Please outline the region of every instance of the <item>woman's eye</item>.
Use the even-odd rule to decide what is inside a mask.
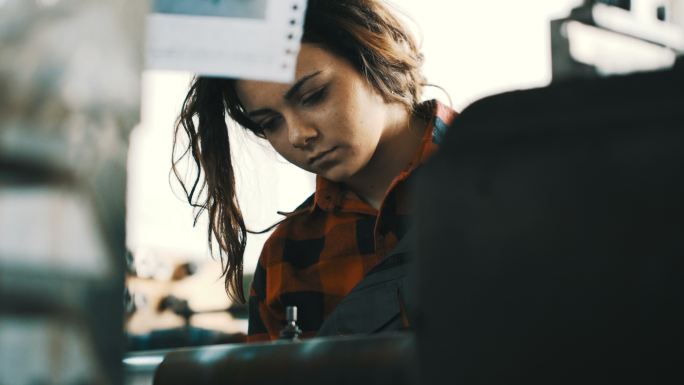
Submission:
[[[323,87],[306,96],[301,100],[301,104],[306,105],[313,105],[323,100],[326,95],[327,87]]]
[[[278,128],[279,125],[282,119],[279,117],[274,117],[264,121],[259,124],[263,131],[273,131]]]

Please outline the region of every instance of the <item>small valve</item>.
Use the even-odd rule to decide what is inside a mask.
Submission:
[[[297,306],[286,306],[286,323],[285,327],[281,330],[279,340],[289,340],[294,341],[298,340],[302,333],[301,329],[297,325]]]

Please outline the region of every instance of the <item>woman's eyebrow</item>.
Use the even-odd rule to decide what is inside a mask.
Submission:
[[[293,99],[294,95],[300,90],[307,81],[319,75],[322,71],[319,70],[311,74],[305,76],[299,79],[285,94],[283,98],[288,101]],[[248,116],[252,118],[259,115],[264,115],[272,112],[272,109],[268,108],[264,108],[262,109],[258,109],[248,113]]]
[[[285,93],[284,98],[286,100],[291,100],[295,94],[299,91],[304,84],[309,80],[320,74],[322,71],[319,70],[311,74],[305,76],[301,78]]]

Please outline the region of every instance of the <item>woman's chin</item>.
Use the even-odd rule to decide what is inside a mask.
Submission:
[[[327,172],[323,172],[316,175],[318,175],[333,182],[341,183],[345,182],[348,178],[346,178],[344,174],[343,176],[341,173],[329,171]]]
[[[345,168],[341,165],[335,165],[335,166],[316,174],[331,181],[339,183],[343,183],[350,179],[353,174],[349,172],[350,171]]]
[[[340,183],[349,183],[354,178],[358,177],[361,173],[365,171],[365,167],[369,162],[358,161],[361,159],[357,158],[351,159],[347,158],[346,161],[337,162],[324,170],[317,170],[320,172],[314,172],[318,175],[333,182]]]

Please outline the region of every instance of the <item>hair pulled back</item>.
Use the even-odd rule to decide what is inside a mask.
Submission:
[[[236,79],[211,78],[199,76],[193,80],[176,125],[172,158],[172,170],[181,185],[189,203],[197,209],[196,218],[206,210],[209,218],[208,235],[209,247],[213,250],[212,239],[217,240],[227,295],[233,300],[244,303],[243,278],[243,260],[247,230],[236,198],[235,177],[231,161],[226,114],[236,123],[263,138],[263,130],[247,116],[235,90]],[[389,6],[383,0],[308,0],[302,42],[315,44],[349,61],[352,65],[387,102],[402,104],[412,112],[419,102],[424,82],[421,69],[423,59],[414,38],[408,29],[393,13]],[[189,154],[197,168],[193,178],[185,180],[177,166]],[[180,154],[176,145],[179,138],[185,138],[188,144]]]

